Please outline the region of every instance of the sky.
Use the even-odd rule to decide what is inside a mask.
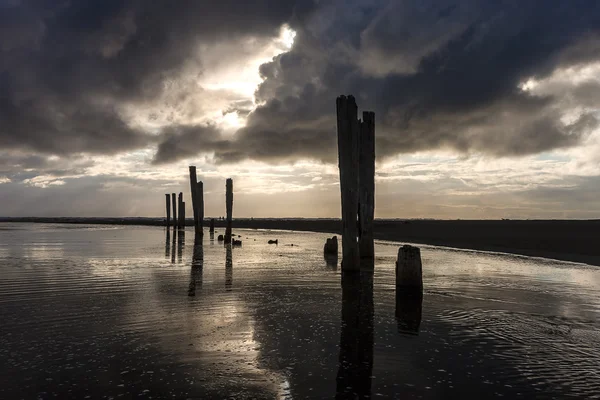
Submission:
[[[225,178],[234,179],[234,217],[340,217],[339,172],[337,166],[335,99],[340,95],[354,94],[360,111],[376,112],[376,218],[600,218],[600,2],[590,0],[225,0],[216,1],[68,0],[0,0],[0,216],[164,216],[164,193],[182,192],[190,205],[188,165],[196,165],[205,190],[205,215],[225,215]]]

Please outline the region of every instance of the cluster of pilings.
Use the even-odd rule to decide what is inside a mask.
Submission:
[[[190,191],[191,195],[195,235],[203,236],[204,218],[204,199],[203,182],[197,180],[197,172],[195,166],[189,166]],[[176,203],[176,193],[166,194],[166,227],[170,228],[171,225],[180,230],[185,228],[185,203],[183,200],[183,192],[179,193],[178,203]],[[233,180],[230,178],[226,180],[226,199],[227,221],[225,239],[225,243],[231,243],[232,233],[233,189]],[[210,221],[209,233],[214,233],[215,224],[214,217]],[[171,221],[171,203],[173,216]]]
[[[365,110],[360,121],[357,116],[358,110],[354,96],[339,96],[336,101],[337,113],[337,129],[342,218],[342,272],[359,270],[366,265],[372,268],[374,256],[373,226],[375,199],[375,114]],[[399,249],[396,267],[396,278],[397,292],[420,301],[422,294],[422,267],[419,247],[404,246]],[[337,254],[337,241],[333,238],[327,241],[324,250],[325,254]]]
[[[375,173],[375,116],[373,112],[363,112],[362,122],[357,115],[358,110],[354,96],[339,96],[337,100],[337,129],[342,217],[342,271],[354,271],[360,269],[361,259],[373,260],[374,256],[373,225],[374,213]]]
[[[177,199],[176,193],[169,194],[165,194],[166,200],[166,224],[167,228],[174,227],[172,228],[182,230],[185,226],[185,203],[183,200],[183,194],[181,191]],[[172,221],[171,218],[171,204],[172,206]]]

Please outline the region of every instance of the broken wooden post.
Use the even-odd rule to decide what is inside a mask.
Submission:
[[[418,247],[407,245],[403,245],[398,252],[398,258],[396,264],[396,290],[405,292],[406,293],[422,293],[423,286],[422,277],[422,265],[420,251]]]
[[[168,230],[170,227],[170,212],[171,208],[170,201],[170,196],[169,194],[165,194],[166,198],[166,226]]]
[[[189,166],[190,189],[192,202],[192,206],[194,221],[194,227],[196,235],[197,234],[202,232],[200,230],[199,232],[198,215],[197,209],[198,203],[197,184],[197,180],[196,167],[194,166]]]
[[[196,205],[194,206],[197,214],[198,219],[197,224],[197,231],[201,235],[203,235],[204,208],[203,184],[203,181],[198,181],[196,187]]]
[[[181,217],[180,226],[182,230],[185,230],[186,224],[185,203],[186,204],[183,200],[181,203],[181,212],[180,210]]]
[[[224,239],[226,244],[231,243],[232,225],[232,218],[233,196],[233,182],[231,178],[226,179],[226,211],[227,217],[226,230]]]
[[[176,228],[178,223],[177,216],[177,211],[176,194],[174,193],[171,194],[172,199],[173,215],[173,227]]]
[[[359,148],[359,214],[358,218],[359,222],[359,247],[360,257],[369,259],[374,257],[373,223],[374,217],[375,167],[375,116],[373,112],[363,112],[363,119],[360,123]]]
[[[214,233],[215,223],[215,221],[213,217],[210,221],[210,226],[209,231],[210,233]]]
[[[357,118],[357,106],[353,96],[339,96],[336,101],[337,113],[337,131],[340,178],[342,221],[342,271],[360,270],[359,255],[359,249],[357,240],[358,232],[357,224],[358,204],[359,147],[359,122]]]
[[[185,225],[184,224],[184,217],[183,194],[181,191],[178,196],[178,213],[179,211],[178,218],[178,227],[179,229],[183,229]]]

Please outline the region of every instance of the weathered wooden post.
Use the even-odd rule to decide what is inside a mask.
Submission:
[[[186,204],[183,200],[181,203],[181,215],[180,228],[183,230],[185,230],[186,225],[186,221],[185,204]]]
[[[215,226],[215,222],[214,218],[211,218],[210,222],[210,226],[209,231],[210,233],[214,233]]]
[[[196,203],[195,207],[197,215],[198,220],[197,225],[197,231],[201,235],[203,235],[204,210],[203,183],[204,182],[198,181],[196,188]]]
[[[224,240],[226,244],[231,243],[232,225],[232,218],[233,196],[233,182],[231,178],[226,179],[226,211],[227,217],[226,230]]]
[[[359,255],[359,249],[357,239],[358,234],[357,223],[358,205],[359,147],[359,122],[357,118],[357,106],[353,96],[339,96],[336,101],[337,115],[337,131],[340,178],[342,221],[342,271],[360,270]]]
[[[197,181],[196,166],[189,166],[190,189],[192,202],[192,206],[194,221],[194,228],[196,234],[201,233],[199,230],[198,219],[198,213],[197,208],[198,204]]]
[[[363,119],[360,123],[359,148],[359,214],[359,245],[360,257],[370,259],[374,257],[373,223],[374,217],[375,167],[375,116],[373,112],[363,112]]]
[[[179,210],[178,219],[178,228],[183,230],[185,226],[184,223],[185,220],[184,213],[183,193],[181,191],[178,196],[178,212]]]
[[[406,293],[412,293],[417,294],[422,293],[423,288],[422,273],[422,265],[420,251],[418,247],[407,245],[403,245],[398,252],[398,258],[396,264],[396,290]]]
[[[177,215],[177,211],[176,194],[174,193],[171,194],[172,199],[173,215],[173,227],[176,228],[178,224]]]
[[[166,198],[166,226],[168,230],[170,227],[170,212],[171,208],[170,201],[170,196],[169,194],[165,194]]]

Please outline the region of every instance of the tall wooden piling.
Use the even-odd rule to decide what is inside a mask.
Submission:
[[[353,96],[339,96],[336,101],[337,115],[337,132],[341,198],[342,220],[342,271],[360,270],[359,253],[359,248],[357,240],[358,232],[357,223],[358,207],[359,145],[359,122],[357,118],[357,106]]]
[[[215,225],[215,219],[213,218],[211,218],[210,222],[210,226],[209,231],[210,233],[214,233]]]
[[[170,194],[165,194],[166,198],[166,226],[168,230],[170,227],[170,213],[171,209],[170,198]]]
[[[172,193],[171,196],[172,200],[173,214],[173,227],[176,228],[178,224],[177,213],[177,212],[176,194]]]
[[[199,219],[198,212],[197,208],[198,206],[197,179],[196,166],[189,166],[190,189],[192,202],[192,208],[193,212],[195,233],[200,234],[202,233],[199,228],[198,217]]]
[[[226,213],[227,217],[226,230],[224,240],[226,244],[231,243],[232,227],[232,219],[233,197],[233,182],[231,178],[226,179]]]
[[[371,259],[374,257],[374,245],[373,234],[375,179],[375,116],[373,112],[363,112],[363,118],[360,124],[359,147],[359,209],[358,213],[359,225],[359,245],[360,257]]]
[[[184,212],[185,214],[185,209],[183,199],[183,194],[181,191],[178,196],[178,206],[179,210],[178,219],[178,226],[180,230],[185,228],[185,217]]]
[[[198,220],[197,223],[197,232],[201,235],[203,235],[204,210],[203,183],[204,182],[198,181],[196,187],[196,203],[195,208],[197,215]]]

